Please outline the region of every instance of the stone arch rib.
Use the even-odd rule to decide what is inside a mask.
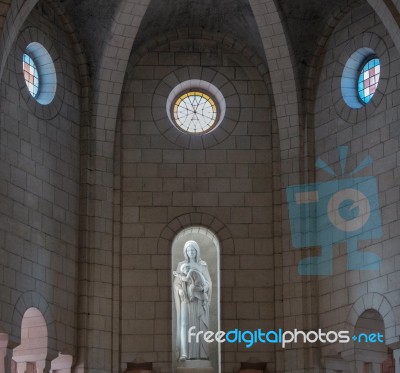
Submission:
[[[80,347],[78,365],[83,366],[89,371],[104,372],[120,372],[119,355],[118,326],[106,321],[103,330],[95,330],[90,326],[97,320],[111,320],[107,310],[113,308],[113,274],[111,270],[100,280],[96,273],[112,266],[113,236],[112,230],[113,222],[113,167],[114,147],[118,109],[121,96],[126,69],[136,35],[150,0],[122,0],[116,9],[106,38],[103,43],[101,57],[93,85],[92,117],[87,137],[83,182],[85,186],[86,201],[82,213],[81,242],[82,260],[80,264],[81,281],[79,318],[80,332]],[[105,309],[98,310],[95,303],[101,298]]]
[[[24,1],[15,1],[11,2],[7,1],[1,1],[4,3],[9,3],[9,8],[6,14],[0,14],[0,18],[5,17],[4,24],[0,38],[0,79],[2,77],[7,60],[13,44],[16,40],[21,28],[33,9],[40,0],[26,0]],[[74,27],[63,7],[58,0],[45,0],[61,20],[65,31],[71,39],[71,44],[77,58],[77,63],[82,80],[82,92],[87,92],[83,95],[85,110],[87,110],[89,82],[87,63],[83,50],[80,44]]]
[[[7,59],[10,52],[13,44],[17,38],[19,32],[23,24],[35,6],[38,2],[38,0],[27,0],[22,2],[12,1],[9,9],[5,17],[5,21],[2,32],[0,40],[0,78],[2,77]]]
[[[369,4],[378,16],[385,27],[396,47],[400,53],[400,0],[367,0]]]
[[[271,81],[279,131],[281,156],[281,161],[291,161],[292,165],[291,170],[291,181],[295,176],[298,180],[299,165],[301,153],[300,108],[300,95],[296,80],[296,72],[292,60],[292,53],[288,38],[285,32],[281,17],[274,0],[249,0],[251,6],[257,23],[264,48]],[[283,177],[283,182],[287,185],[288,181],[288,177]]]

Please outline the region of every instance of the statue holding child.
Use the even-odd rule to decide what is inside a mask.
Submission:
[[[212,287],[212,283],[207,266],[207,263],[200,258],[200,248],[196,241],[187,241],[184,246],[183,252],[185,260],[178,263],[177,270],[173,272],[174,277],[174,296],[176,311],[177,326],[176,341],[177,353],[179,361],[192,360],[209,360],[209,354],[208,344],[204,342],[203,338],[199,338],[198,343],[194,338],[188,343],[188,330],[192,327],[196,328],[192,331],[196,333],[200,331],[205,332],[209,330],[209,313]]]

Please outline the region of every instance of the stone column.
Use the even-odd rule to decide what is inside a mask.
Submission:
[[[396,349],[394,350],[393,351],[393,355],[395,362],[395,373],[400,373],[400,349]]]
[[[20,373],[25,373],[27,369],[27,362],[17,362],[17,372]]]
[[[35,364],[36,368],[36,372],[39,373],[43,373],[46,363],[46,361],[44,360],[40,360],[42,361],[37,361]]]
[[[377,363],[373,363],[372,366],[372,372],[375,373],[381,373],[381,364]]]
[[[364,366],[365,362],[363,361],[354,361],[356,360],[349,362],[349,371],[352,373],[363,373],[364,369]]]
[[[73,362],[73,357],[70,355],[65,355],[59,352],[59,356],[51,361],[51,366],[50,373],[57,373],[55,372],[62,373],[71,373],[71,369]]]
[[[321,358],[321,364],[325,369],[325,373],[329,373],[348,372],[349,370],[349,363],[343,359],[335,356],[329,356]]]
[[[0,333],[0,373],[5,373],[5,359],[7,352],[8,339],[8,335],[4,333]]]

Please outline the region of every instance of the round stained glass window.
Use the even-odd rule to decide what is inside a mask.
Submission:
[[[359,98],[363,104],[367,104],[372,98],[378,86],[380,75],[380,61],[376,56],[367,60],[363,65],[358,78],[358,94]]]
[[[32,42],[26,46],[25,50],[22,56],[22,67],[25,83],[31,96],[34,97],[37,102],[42,105],[47,105],[51,103],[55,96],[57,85],[57,76],[53,60],[49,53],[43,45],[37,42]]]
[[[23,54],[23,69],[25,82],[32,97],[36,97],[38,95],[39,89],[39,76],[37,68],[35,63],[33,59],[27,54]]]
[[[342,96],[345,102],[350,108],[357,109],[361,109],[371,101],[378,89],[378,85],[381,72],[381,66],[380,61],[375,52],[369,48],[364,47],[355,51],[348,59],[344,67],[341,82],[341,86]]]
[[[185,132],[196,134],[206,133],[212,130],[218,122],[219,113],[218,110],[217,101],[209,94],[203,91],[197,90],[186,92],[177,96],[172,106],[172,117],[176,125]]]

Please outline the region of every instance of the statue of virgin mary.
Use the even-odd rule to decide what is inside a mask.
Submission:
[[[178,263],[177,270],[172,273],[175,277],[173,286],[174,288],[174,297],[176,309],[177,331],[176,336],[176,341],[177,357],[179,361],[192,360],[209,360],[209,355],[208,345],[201,337],[197,343],[194,337],[189,344],[188,341],[188,330],[194,326],[193,334],[201,331],[205,332],[209,330],[209,313],[212,288],[212,284],[206,262],[200,259],[200,248],[196,241],[187,241],[184,246],[183,251],[185,260]]]

